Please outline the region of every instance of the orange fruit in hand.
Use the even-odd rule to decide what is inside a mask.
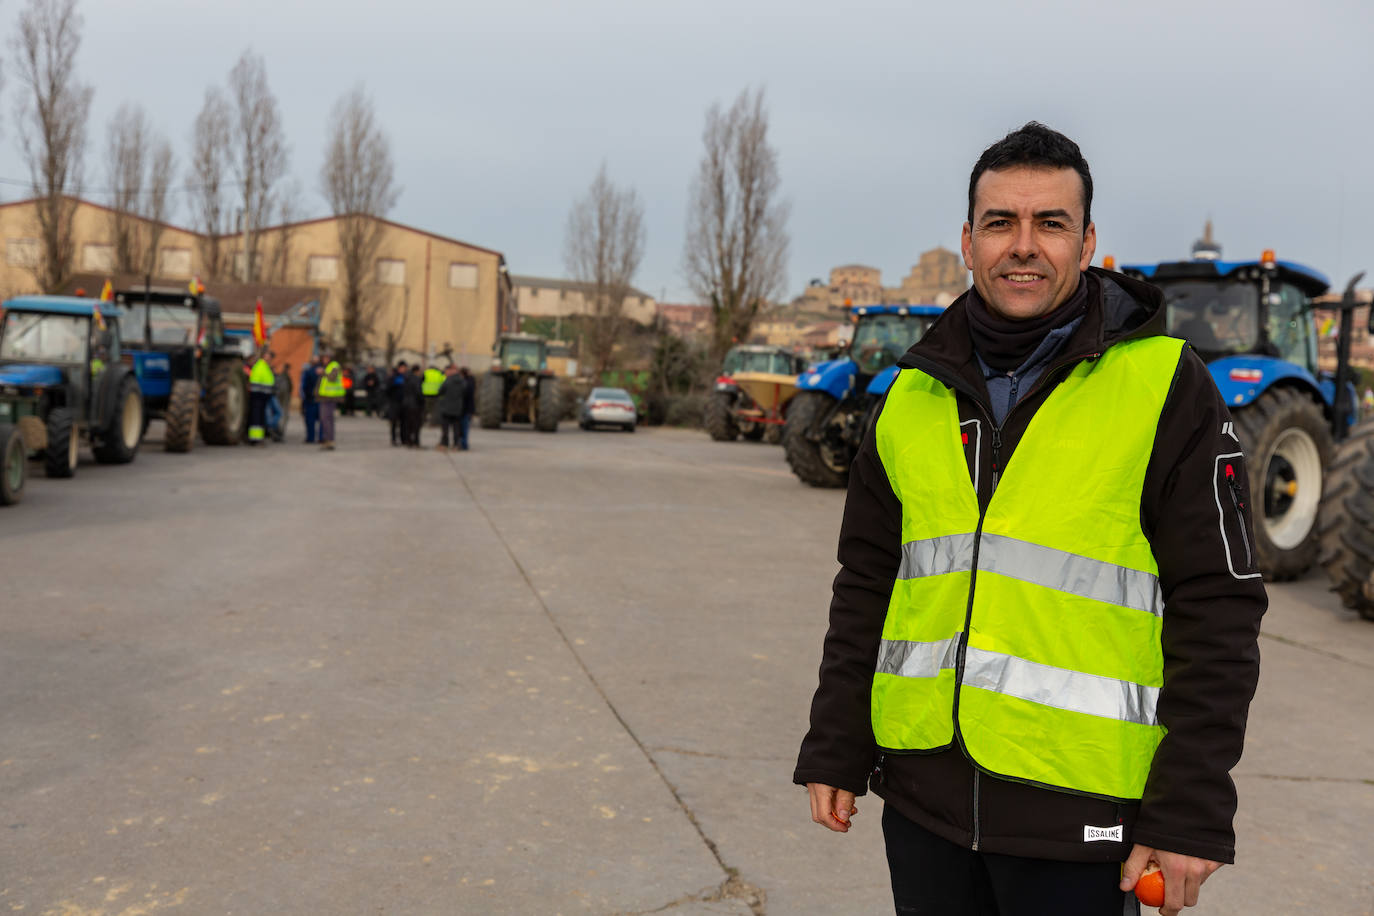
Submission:
[[[1140,902],[1147,906],[1160,907],[1165,903],[1165,884],[1163,874],[1156,865],[1152,863],[1147,870],[1138,880],[1134,888],[1134,892]]]

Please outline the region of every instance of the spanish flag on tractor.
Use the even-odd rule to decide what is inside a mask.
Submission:
[[[260,296],[256,301],[255,307],[253,329],[253,338],[256,345],[260,347],[265,343],[267,336],[264,321],[262,300]]]

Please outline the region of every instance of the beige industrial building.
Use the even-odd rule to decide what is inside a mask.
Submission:
[[[414,358],[446,352],[471,365],[482,367],[500,331],[517,327],[515,303],[503,253],[383,219],[382,239],[368,277],[368,294],[377,305],[367,357],[380,358],[391,336],[396,353]],[[262,229],[259,259],[263,284],[323,289],[320,331],[327,342],[342,340],[344,279],[336,218],[328,217]],[[234,234],[214,238],[172,225],[163,225],[158,243],[155,283],[183,285],[198,275],[213,295],[215,280],[205,268],[207,248],[214,240],[228,256],[226,263],[242,271],[242,235]],[[33,200],[0,205],[0,233],[5,249],[0,271],[0,295],[7,296],[39,291],[35,270],[43,256]],[[88,274],[114,273],[115,263],[113,236],[114,210],[77,199],[74,220],[75,261],[72,272]]]
[[[516,275],[511,278],[517,311],[521,317],[560,318],[588,314],[587,283],[564,279]],[[627,318],[645,326],[652,324],[657,313],[656,303],[653,297],[642,291],[631,287],[623,305],[623,314]]]
[[[881,304],[928,304],[947,305],[964,292],[970,284],[967,271],[957,253],[938,247],[923,253],[899,286],[883,287],[880,269],[858,264],[844,265],[831,270],[828,284],[818,280],[812,282],[793,304],[803,310],[844,309],[854,306]]]

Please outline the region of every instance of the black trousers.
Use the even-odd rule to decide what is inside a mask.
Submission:
[[[402,406],[397,402],[393,401],[388,403],[388,416],[390,424],[390,435],[392,443],[406,444]]]
[[[404,444],[419,446],[420,442],[420,436],[423,420],[423,407],[404,407],[402,411],[404,420]]]
[[[933,834],[901,815],[890,805],[884,805],[882,820],[896,913],[900,916],[1139,916],[1139,905],[1133,893],[1119,891],[1120,862],[1092,863],[1067,862],[976,852],[960,847]]]

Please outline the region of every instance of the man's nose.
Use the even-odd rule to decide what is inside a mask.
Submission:
[[[1023,222],[1018,226],[1011,251],[1011,255],[1020,260],[1027,260],[1037,257],[1038,247],[1035,239],[1034,228],[1031,224]]]

